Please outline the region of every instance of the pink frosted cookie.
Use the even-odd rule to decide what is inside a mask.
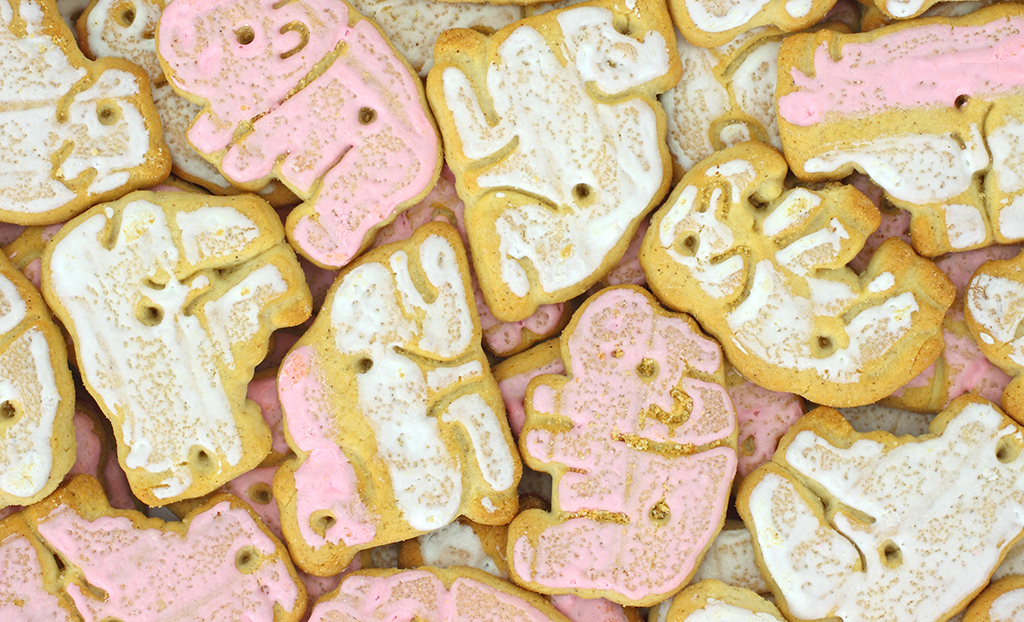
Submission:
[[[258,406],[271,433],[272,441],[271,450],[260,466],[276,466],[285,460],[291,452],[285,437],[282,410],[277,390],[277,368],[257,373],[248,385],[246,397]]]
[[[728,393],[736,411],[738,427],[738,459],[737,478],[744,478],[756,468],[770,459],[776,448],[778,441],[795,421],[804,414],[803,400],[795,394],[771,391],[748,381],[730,367],[726,374],[726,384]]]
[[[84,384],[113,425],[118,444],[118,457],[138,498],[151,506],[204,495],[259,464],[270,452],[271,436],[256,404],[244,398],[256,364],[264,357],[271,330],[297,324],[309,317],[310,299],[300,269],[275,212],[264,202],[252,196],[216,197],[183,193],[137,193],[115,203],[100,205],[67,224],[49,244],[43,259],[43,288],[51,307],[74,338],[76,355]]]
[[[316,604],[309,622],[382,622],[396,620],[421,620],[425,622],[569,622],[554,607],[540,596],[528,592],[479,570],[467,568],[447,569],[424,568],[419,570],[383,570],[360,572],[346,577],[337,590]]]
[[[675,165],[676,179],[713,152],[750,140],[758,140],[782,149],[775,110],[775,77],[778,53],[781,43],[780,31],[774,28],[760,28],[744,32],[714,48],[697,47],[682,37],[677,37],[676,46],[687,78],[659,97],[667,116],[668,143]]]
[[[469,255],[472,282],[477,311],[480,317],[484,347],[496,356],[507,357],[527,349],[536,343],[556,334],[563,329],[571,314],[565,303],[547,304],[539,307],[526,319],[513,322],[503,322],[497,319],[488,307],[472,266],[472,255],[468,252],[469,242],[466,231],[464,216],[464,204],[456,193],[454,176],[449,168],[444,167],[437,184],[421,202],[400,214],[394,221],[380,230],[374,242],[374,247],[408,238],[418,227],[432,221],[447,222],[456,226]]]
[[[639,261],[639,254],[643,239],[649,227],[649,220],[645,219],[641,221],[623,256],[615,266],[598,281],[602,287],[620,285],[635,285],[642,286],[646,285],[646,279]]]
[[[567,375],[545,375],[532,380],[526,399],[527,419],[519,440],[525,462],[532,468],[549,472],[554,480],[553,511],[529,510],[516,517],[509,527],[509,559],[512,578],[525,587],[542,593],[600,597],[631,606],[648,606],[663,600],[691,577],[706,549],[722,526],[736,465],[736,418],[724,386],[723,359],[718,344],[705,336],[690,317],[663,311],[651,294],[632,285],[606,289],[586,301],[573,317],[561,341]]]
[[[0,575],[0,619],[11,622],[79,622],[72,599],[61,590],[61,571],[54,556],[32,532],[20,514],[0,521]]]
[[[844,407],[872,403],[894,391],[933,362],[942,350],[941,322],[956,293],[950,281],[932,263],[915,255],[907,244],[893,238],[880,246],[861,275],[846,267],[879,222],[878,209],[852,186],[833,184],[808,187],[788,186],[786,159],[769,146],[751,141],[711,155],[690,171],[653,218],[641,252],[641,262],[652,290],[669,307],[690,313],[720,342],[731,364],[746,378],[773,391],[797,393],[815,402]]]
[[[370,251],[341,273],[315,322],[282,364],[277,382],[289,441],[297,457],[283,464],[274,479],[274,491],[281,507],[284,534],[297,565],[314,574],[336,574],[360,550],[409,538],[443,527],[461,515],[483,524],[504,524],[516,513],[521,464],[503,413],[501,397],[480,344],[480,325],[473,307],[466,256],[454,227],[433,222],[420,228],[407,240]]]
[[[303,255],[321,267],[343,267],[369,246],[378,227],[423,197],[436,181],[441,164],[439,137],[423,96],[423,84],[374,23],[361,17],[344,0],[297,0],[283,4],[269,0],[176,0],[165,9],[157,33],[157,48],[170,84],[188,99],[204,107],[188,130],[188,141],[231,182],[244,188],[262,188],[272,177],[280,180],[305,201],[288,215],[288,238]]]
[[[229,495],[219,495],[178,523],[148,518],[136,511],[113,510],[106,502],[98,482],[87,476],[77,476],[51,497],[25,511],[26,520],[48,549],[59,555],[68,570],[60,575],[60,583],[86,622],[117,619],[129,622],[240,620],[283,622],[297,621],[305,610],[306,595],[283,546],[239,500]]]
[[[571,622],[642,622],[643,618],[637,609],[623,606],[604,599],[585,599],[569,594],[563,594],[550,596],[551,604]]]
[[[1024,44],[1024,9],[1009,2],[957,18],[933,18],[898,24],[861,34],[838,34],[827,30],[788,37],[780,51],[778,73],[778,117],[783,147],[794,173],[803,180],[818,181],[843,178],[855,169],[868,174],[894,205],[912,212],[910,232],[915,249],[927,256],[1024,240],[1024,152],[1020,143],[1024,125],[1022,57],[1015,52]],[[921,74],[935,75],[936,79],[920,81]]]
[[[789,620],[819,620],[828,618],[869,622],[938,622],[960,610],[984,588],[1005,554],[1024,531],[1024,432],[989,402],[971,395],[959,398],[932,421],[929,435],[896,437],[883,432],[856,433],[838,412],[822,407],[803,417],[784,437],[772,461],[744,480],[737,499],[738,510],[753,536],[757,558],[779,606]]]
[[[665,116],[655,97],[678,82],[681,70],[665,5],[654,0],[597,0],[523,19],[490,36],[460,28],[442,34],[435,48],[435,65],[428,77],[428,95],[445,139],[446,160],[455,174],[459,194],[466,202],[466,224],[474,265],[486,302],[497,319],[513,322],[530,316],[540,305],[567,301],[583,293],[619,261],[644,215],[656,206],[667,191],[672,172],[665,140]]]
[[[526,351],[509,358],[495,366],[492,371],[499,385],[512,433],[518,438],[525,422],[526,416],[524,404],[529,383],[535,377],[546,374],[563,374],[565,370],[562,360],[560,340],[556,338],[538,345]]]
[[[0,139],[5,147],[0,154],[0,220],[24,225],[63,222],[98,202],[117,198],[134,189],[147,187],[167,177],[171,161],[160,133],[160,122],[152,102],[148,80],[136,66],[114,58],[93,62],[84,58],[52,2],[6,0],[0,4],[0,47],[5,50],[4,81],[0,91]]]
[[[0,255],[0,508],[11,505],[26,505],[40,500],[54,491],[76,460],[76,438],[73,417],[75,405],[75,389],[69,368],[63,336],[52,320],[40,292],[4,257]]]

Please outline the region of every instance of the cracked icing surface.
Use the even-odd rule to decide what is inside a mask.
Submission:
[[[519,442],[530,467],[550,472],[554,478],[553,513],[532,509],[515,518],[509,529],[510,570],[521,584],[548,593],[573,593],[589,597],[600,596],[622,604],[654,604],[676,589],[692,575],[699,559],[721,526],[736,465],[736,417],[723,385],[722,356],[715,342],[703,336],[689,317],[664,313],[649,294],[634,287],[608,288],[585,302],[563,337],[568,376],[542,376],[527,397],[527,420]]]
[[[188,140],[233,183],[260,186],[275,176],[306,201],[288,215],[289,238],[301,253],[319,265],[337,267],[349,263],[370,241],[377,228],[427,192],[435,182],[440,165],[440,143],[422,94],[422,84],[371,21],[350,14],[349,4],[332,0],[303,0],[281,4],[268,0],[223,0],[214,4],[183,0],[168,5],[159,23],[158,50],[171,84],[194,99],[205,100],[204,108],[188,131]]]
[[[880,433],[865,437],[837,424],[833,410],[802,419],[799,430],[787,437],[771,464],[742,486],[738,506],[760,549],[759,561],[777,585],[776,598],[792,618],[806,620],[836,617],[852,620],[938,620],[955,611],[985,586],[1002,555],[1024,529],[1024,436],[1019,427],[984,400],[962,397],[938,418],[943,430],[925,437],[899,439]],[[821,501],[831,509],[823,515]]]
[[[8,2],[0,3],[0,45],[5,51],[0,67],[0,134],[6,147],[0,155],[0,194],[4,197],[3,220],[42,225],[68,218],[92,202],[155,181],[167,170],[162,140],[152,137],[149,126],[155,122],[155,110],[141,102],[147,98],[143,79],[123,64],[87,62],[75,48],[68,52],[46,33],[45,25],[57,16],[49,16],[35,1],[23,0],[15,11]],[[24,28],[25,36],[14,35],[15,26]]]
[[[663,32],[652,28],[643,32],[643,42],[615,31],[612,23],[617,13],[600,6],[565,9],[533,18],[490,39],[461,30],[458,37],[478,37],[490,61],[485,78],[477,78],[448,51],[444,36],[436,49],[442,54],[429,79],[431,99],[439,110],[439,122],[448,140],[449,161],[467,203],[466,218],[476,265],[486,299],[500,319],[514,320],[528,316],[539,302],[559,302],[583,291],[621,256],[639,220],[662,194],[667,175],[657,104],[650,99],[678,69]],[[548,42],[538,29],[543,22],[557,28],[562,37]],[[653,7],[645,7],[641,17],[631,16],[641,30],[647,27]],[[586,90],[589,81],[602,96],[596,97]],[[482,246],[480,239],[494,239],[495,248]],[[564,65],[553,48],[565,56]]]
[[[286,425],[299,457],[287,463],[286,475],[275,478],[275,490],[296,487],[295,504],[284,508],[285,533],[291,545],[311,548],[310,555],[325,555],[337,548],[344,564],[359,549],[401,540],[446,525],[461,514],[489,523],[515,507],[515,486],[520,474],[519,460],[501,413],[500,396],[479,343],[479,324],[472,309],[465,258],[455,230],[445,225],[433,224],[420,228],[409,240],[375,250],[339,279],[316,322],[280,367],[279,388]],[[323,530],[313,524],[324,511],[333,518]],[[370,440],[366,443],[350,442],[345,429]],[[333,471],[329,479],[320,479],[325,469]],[[363,473],[352,464],[368,465]]]
[[[284,314],[308,315],[308,293],[304,292],[301,269],[283,242],[275,214],[264,204],[250,200],[217,199],[217,205],[174,203],[178,193],[136,195],[121,203],[98,208],[59,234],[44,265],[48,297],[59,306],[57,313],[75,336],[79,367],[88,386],[113,423],[119,440],[119,454],[136,494],[162,500],[202,495],[259,463],[269,448],[269,433],[254,405],[243,402],[245,387],[266,346],[267,339]]]
[[[862,276],[844,266],[859,250],[879,219],[877,209],[862,195],[847,186],[830,186],[817,191],[782,186],[787,168],[781,154],[764,145],[749,143],[716,153],[690,172],[655,216],[641,252],[641,261],[654,292],[671,307],[694,313],[703,326],[720,339],[731,362],[742,375],[774,391],[794,392],[818,402],[849,406],[870,403],[892,392],[906,380],[887,371],[895,360],[914,366],[915,375],[938,355],[942,317],[954,298],[954,288],[931,263],[919,258],[903,243],[892,239],[877,252]]]

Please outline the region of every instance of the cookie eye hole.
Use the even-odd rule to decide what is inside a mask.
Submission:
[[[970,99],[967,94],[961,94],[956,97],[954,104],[957,109],[961,109],[966,106]]]
[[[614,30],[620,34],[624,35],[628,34],[630,23],[628,16],[624,15],[616,15],[613,19],[613,23],[612,23]]]
[[[136,9],[135,5],[129,2],[119,7],[115,19],[117,23],[126,28],[131,26],[134,22],[136,18]]]
[[[369,358],[361,358],[356,362],[357,373],[361,374],[366,373],[372,369],[373,365],[373,360]]]
[[[635,369],[638,375],[641,379],[648,380],[653,379],[658,373],[659,369],[658,364],[655,360],[648,358],[644,358],[637,365]]]
[[[670,510],[664,500],[660,500],[652,506],[649,513],[651,521],[659,525],[662,525],[668,522],[670,515]]]
[[[115,124],[120,117],[120,109],[112,103],[108,102],[100,102],[97,106],[97,117],[102,125],[109,126]]]
[[[678,252],[685,256],[695,256],[699,248],[699,242],[700,244],[699,236],[695,233],[690,233],[680,240],[678,247]]]
[[[21,410],[15,403],[9,400],[7,400],[0,403],[0,425],[9,424],[13,424],[19,417]]]
[[[1016,442],[1014,438],[1010,436],[1006,436],[1001,438],[997,444],[995,456],[998,461],[1005,464],[1013,462],[1020,454],[1021,448],[1020,444]]]
[[[816,357],[823,358],[831,355],[835,351],[836,347],[835,340],[826,335],[819,335],[816,337],[812,337],[812,347],[813,353]]]
[[[215,466],[215,462],[211,455],[202,447],[198,445],[191,447],[189,463],[194,466],[195,470],[200,473],[205,473],[211,471]]]
[[[592,197],[593,193],[593,189],[587,184],[583,183],[579,183],[574,186],[572,190],[572,195],[577,202],[583,202]]]
[[[147,326],[155,326],[161,323],[163,316],[163,311],[161,307],[151,300],[147,298],[143,299],[136,308],[136,316],[139,322]]]
[[[327,532],[337,523],[336,517],[328,511],[317,511],[312,514],[309,520],[311,528],[321,537],[325,537]]]
[[[375,110],[367,107],[364,107],[360,109],[358,117],[359,123],[362,125],[368,125],[374,122],[377,118],[377,114]]]
[[[243,26],[235,31],[236,40],[241,45],[248,45],[254,41],[255,35],[253,29],[249,26]]]
[[[753,208],[758,211],[764,211],[767,206],[767,202],[761,200],[752,196],[748,197],[748,201]]]
[[[259,553],[251,544],[240,549],[236,555],[235,562],[236,568],[243,573],[248,574],[252,572],[259,558]]]
[[[261,505],[268,505],[273,499],[272,491],[268,485],[261,483],[257,483],[249,487],[247,493],[250,499],[255,503]]]
[[[753,436],[751,436],[746,438],[740,447],[742,455],[747,456],[751,456],[754,454],[756,447],[755,441]]]
[[[890,540],[884,543],[881,549],[881,553],[884,563],[890,568],[898,568],[902,563],[902,553],[899,547]]]

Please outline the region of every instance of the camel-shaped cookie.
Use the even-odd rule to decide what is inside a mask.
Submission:
[[[652,0],[606,0],[582,4],[521,20],[490,36],[462,28],[445,32],[435,47],[435,65],[428,76],[428,94],[444,138],[447,162],[455,174],[459,195],[466,203],[465,218],[474,265],[487,304],[498,320],[522,321],[542,304],[563,302],[583,293],[619,261],[644,215],[665,195],[671,175],[663,109],[654,97],[679,81],[680,67],[665,6]]]
[[[775,149],[752,141],[711,155],[688,173],[653,219],[641,251],[641,262],[653,292],[669,307],[691,313],[721,343],[730,362],[745,378],[774,391],[796,393],[822,405],[852,406],[872,403],[910,380],[935,360],[942,348],[941,320],[956,294],[953,285],[931,262],[917,257],[906,243],[892,239],[883,244],[860,276],[844,265],[856,255],[879,221],[878,209],[854,187],[835,184],[814,189],[785,187],[786,161]]]
[[[170,3],[164,10],[157,33],[157,50],[169,82],[186,98],[204,107],[187,132],[190,143],[234,184],[251,189],[261,189],[271,177],[279,179],[305,201],[288,215],[287,236],[300,253],[321,267],[343,267],[371,244],[376,229],[422,198],[436,182],[441,165],[439,136],[425,102],[421,81],[373,22],[363,18],[343,0],[296,0],[284,3],[273,0],[186,0]]]

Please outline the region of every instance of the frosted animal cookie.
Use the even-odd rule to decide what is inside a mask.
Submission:
[[[718,620],[732,622],[786,622],[780,611],[771,603],[752,591],[727,585],[718,581],[710,580],[691,585],[675,596],[666,616],[666,622],[705,622]]]
[[[76,448],[74,423],[75,389],[67,361],[67,353],[62,335],[51,319],[42,296],[22,274],[4,257],[0,257],[0,508],[12,505],[27,505],[40,500],[55,490],[75,462]]]
[[[271,330],[300,323],[310,315],[310,295],[276,214],[266,203],[252,196],[218,197],[180,193],[139,193],[96,207],[66,225],[49,244],[43,260],[43,289],[50,305],[74,338],[78,363],[85,385],[113,425],[118,442],[118,457],[138,499],[152,506],[203,495],[261,463],[271,449],[271,436],[256,404],[244,398],[256,364],[264,357]]]
[[[992,575],[992,580],[996,581],[1004,577],[1011,575],[1024,575],[1024,541],[1018,541],[1007,553],[1003,561]]]
[[[851,187],[832,183],[814,190],[784,185],[787,169],[783,156],[767,145],[750,142],[711,155],[688,173],[653,219],[641,252],[641,262],[653,292],[670,307],[693,314],[706,330],[719,339],[728,359],[742,376],[772,391],[796,393],[818,403],[842,406],[864,405],[887,395],[935,361],[942,348],[941,321],[956,293],[950,281],[930,262],[920,258],[904,242],[889,239],[877,250],[865,271],[859,275],[846,267],[879,221],[878,211],[868,199]]]
[[[913,0],[909,2],[905,0],[897,0],[893,3],[873,1],[865,3],[861,31],[865,32],[887,26],[897,20],[889,16],[879,7],[885,4],[929,5],[927,9],[920,13],[917,17],[957,17],[971,13],[983,7],[992,5],[999,0],[952,0],[935,2],[934,0]]]
[[[1024,619],[1024,576],[1013,575],[994,582],[971,603],[964,615],[963,622],[1017,622]]]
[[[978,346],[988,359],[1014,378],[1002,393],[1002,407],[1015,419],[1024,421],[1024,379],[1020,376],[1024,368],[1024,340],[1021,336],[1020,324],[1024,319],[1024,252],[1011,259],[987,261],[975,272],[967,287],[964,305],[964,313],[967,324]]]
[[[754,548],[750,532],[740,521],[727,519],[722,530],[712,543],[692,579],[692,583],[710,580],[720,581],[728,585],[752,591],[759,594],[767,594],[770,590],[755,560]]]
[[[472,257],[468,251],[470,263],[471,278],[477,311],[480,317],[484,346],[489,352],[501,357],[511,356],[529,348],[536,343],[559,333],[568,321],[572,310],[565,302],[539,306],[528,318],[513,322],[504,322],[496,318],[487,305],[472,264]],[[393,222],[381,228],[374,242],[374,247],[408,238],[419,227],[431,221],[448,222],[458,229],[464,245],[469,246],[464,216],[464,204],[456,192],[454,175],[448,167],[444,167],[437,184],[421,202],[400,214]]]
[[[831,618],[869,622],[877,620],[927,622],[943,620],[961,609],[986,586],[992,573],[1024,531],[1024,439],[1021,428],[989,402],[973,396],[963,396],[932,421],[930,434],[918,437],[894,437],[881,431],[859,435],[838,412],[822,407],[802,418],[783,439],[773,459],[742,482],[736,506],[753,536],[757,558],[779,606],[789,620],[817,620]]]
[[[663,311],[651,294],[633,285],[606,289],[587,300],[570,321],[561,341],[567,375],[545,375],[532,380],[526,396],[527,420],[518,442],[527,466],[553,475],[552,511],[528,510],[515,518],[509,528],[509,563],[513,581],[531,590],[551,594],[571,593],[586,598],[602,597],[624,605],[649,606],[665,599],[691,578],[703,554],[721,528],[736,467],[736,417],[724,386],[723,358],[717,342],[705,337],[691,317]]]
[[[501,392],[510,427],[514,436],[518,438],[526,419],[524,404],[529,383],[535,377],[546,374],[564,374],[565,368],[562,359],[560,340],[556,338],[538,345],[526,351],[509,358],[495,366],[492,371]]]
[[[202,108],[183,98],[174,91],[165,78],[156,52],[155,31],[164,6],[163,0],[92,0],[85,9],[77,23],[78,38],[84,54],[90,58],[113,57],[127,59],[143,68],[151,82],[153,99],[162,124],[164,138],[171,156],[173,173],[218,194],[234,194],[238,193],[224,177],[189,145],[186,135],[189,125]],[[300,201],[290,191],[273,182],[259,191],[260,196],[273,205],[294,205]]]
[[[665,6],[653,0],[605,0],[583,4],[523,19],[490,36],[462,29],[443,32],[435,48],[435,66],[428,75],[427,92],[445,139],[446,160],[455,174],[459,194],[466,202],[465,218],[474,265],[487,305],[499,320],[514,321],[528,317],[541,304],[563,302],[583,293],[618,262],[642,219],[666,194],[671,174],[663,110],[654,97],[678,83],[681,71]]]
[[[281,507],[284,534],[294,559],[305,571],[320,575],[336,574],[360,550],[406,539],[443,527],[461,515],[483,524],[506,524],[516,512],[521,464],[503,413],[501,397],[480,344],[480,325],[473,308],[467,262],[456,230],[448,225],[433,222],[418,229],[409,240],[371,250],[340,274],[316,320],[282,364],[277,382],[290,444],[297,456],[278,469],[273,489]]]
[[[792,393],[770,391],[747,380],[729,366],[726,372],[726,385],[728,393],[736,411],[738,430],[737,446],[738,450],[737,477],[741,479],[747,476],[758,466],[770,459],[776,448],[778,441],[795,421],[804,414],[803,399]]]
[[[372,21],[363,18],[343,0],[299,0],[282,4],[269,0],[177,0],[165,7],[157,33],[157,49],[169,83],[189,100],[204,107],[188,130],[188,141],[230,181],[243,188],[260,188],[275,177],[305,201],[290,213],[286,226],[290,242],[306,257],[321,267],[343,267],[369,246],[377,229],[426,195],[437,179],[441,165],[440,141],[418,77]]]
[[[569,622],[543,598],[478,570],[469,568],[442,569],[424,568],[416,570],[377,570],[357,572],[345,578],[337,591],[320,600],[314,608],[310,622],[323,622],[338,620],[369,622],[416,619],[430,622]]]
[[[599,281],[600,288],[610,286],[631,284],[641,286],[646,285],[646,279],[639,261],[639,251],[649,226],[649,221],[646,219],[641,221],[623,256],[616,265],[611,268]]]
[[[243,619],[270,622],[296,622],[305,611],[306,595],[283,546],[244,504],[232,495],[218,495],[180,522],[167,522],[130,510],[113,510],[106,502],[97,481],[87,476],[77,476],[52,496],[25,511],[25,516],[37,536],[67,565],[59,581],[84,619],[159,622],[185,620]]]
[[[501,579],[509,580],[506,556],[508,525],[480,525],[463,517],[437,530],[399,543],[399,568],[415,568],[423,566],[446,568],[455,566],[476,568]]]
[[[16,268],[24,274],[37,290],[41,288],[41,273],[42,257],[47,243],[52,239],[65,223],[57,223],[51,225],[26,227],[16,239],[3,247],[4,254],[9,258]]]
[[[13,621],[80,622],[71,598],[63,592],[60,583],[61,572],[54,556],[32,532],[19,513],[0,522],[0,565],[4,570],[0,575],[0,614],[6,620]]]
[[[257,404],[265,421],[271,432],[272,439],[271,450],[260,466],[276,466],[288,458],[291,452],[285,436],[282,410],[277,391],[277,368],[256,373],[247,388],[246,398]]]
[[[160,132],[160,122],[151,100],[149,83],[136,66],[113,58],[91,63],[83,57],[51,0],[6,0],[0,4],[0,49],[8,59],[0,92],[0,140],[5,146],[0,157],[0,220],[24,225],[62,223],[97,202],[115,199],[135,189],[151,186],[167,177],[171,162]]]
[[[667,115],[668,145],[673,157],[676,181],[697,163],[712,153],[749,140],[758,140],[781,149],[781,144],[775,110],[775,76],[782,33],[776,28],[759,28],[745,32],[717,47],[703,48],[690,43],[683,36],[677,36],[676,45],[682,64],[685,78],[659,98]]]
[[[774,27],[786,33],[803,30],[819,22],[835,4],[835,0],[730,0],[726,2],[717,2],[713,0],[670,0],[668,4],[674,24],[683,37],[694,45],[707,48],[725,45],[738,36],[760,27]]]
[[[1017,50],[1024,42],[1024,8],[1009,2],[962,17],[916,20],[861,34],[846,35],[825,31],[788,37],[780,51],[777,89],[780,132],[786,157],[799,178],[812,181],[843,178],[855,169],[867,173],[895,205],[912,212],[911,235],[916,250],[927,256],[1024,240],[1024,163],[1018,137],[1024,124],[1024,82]],[[925,71],[941,77],[923,86],[916,77]]]

